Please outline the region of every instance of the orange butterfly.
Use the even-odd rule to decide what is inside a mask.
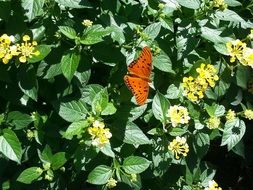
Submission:
[[[134,60],[128,67],[128,74],[124,76],[124,80],[126,85],[131,91],[135,97],[136,101],[138,105],[142,105],[146,102],[149,92],[149,86],[148,82],[150,82],[149,78],[151,73],[152,65],[152,56],[151,51],[149,47],[144,47],[138,59]]]

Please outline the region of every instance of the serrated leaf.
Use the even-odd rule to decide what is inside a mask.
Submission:
[[[156,119],[160,120],[161,122],[165,123],[167,119],[167,116],[166,116],[169,106],[169,101],[165,98],[164,94],[163,96],[160,92],[157,92],[153,100],[152,105],[152,110]]]
[[[16,130],[22,129],[28,126],[33,120],[31,116],[18,111],[14,111],[9,113],[8,112],[8,116],[7,120],[8,119],[10,123],[14,125]]]
[[[106,184],[108,180],[111,176],[112,175],[112,171],[110,167],[103,165],[99,165],[101,166],[98,166],[89,173],[87,182],[92,183],[90,184],[101,185]]]
[[[102,110],[101,115],[113,115],[116,111],[117,110],[113,104],[109,102],[106,107]]]
[[[140,117],[145,111],[147,107],[147,104],[144,104],[144,105],[132,108],[130,111],[129,115],[130,113],[130,116],[128,117],[128,121],[132,122],[133,121]]]
[[[177,0],[178,3],[183,6],[191,9],[196,9],[200,8],[200,1],[198,0]]]
[[[194,136],[194,144],[193,144],[195,151],[199,158],[202,158],[208,151],[210,143],[210,139],[208,134],[202,133],[200,132],[195,135]]]
[[[128,122],[126,126],[124,140],[122,140],[126,143],[135,145],[150,144],[151,142],[148,138],[137,125],[131,122]]]
[[[44,59],[51,51],[51,46],[49,45],[44,45],[43,44],[36,46],[36,47],[35,51],[39,51],[41,53],[38,55],[34,55],[30,58],[28,58],[28,62],[31,63],[39,62],[40,61]]]
[[[28,19],[29,22],[33,20],[36,17],[42,14],[43,14],[43,12],[44,0],[22,0],[21,3],[22,6],[25,11],[25,15]]]
[[[247,89],[247,85],[249,80],[251,77],[251,69],[248,68],[242,65],[240,65],[237,67],[236,76],[236,82],[238,86],[244,88],[242,89]]]
[[[97,93],[92,101],[92,109],[93,113],[102,113],[106,108],[108,104],[109,98],[109,96],[106,88],[103,89]]]
[[[93,100],[98,92],[99,92],[104,88],[101,85],[97,84],[89,84],[91,85],[86,85],[82,90],[82,100],[84,100],[87,104],[91,105]]]
[[[137,156],[130,156],[125,159],[124,159],[122,167],[126,173],[131,174],[137,174],[141,173],[146,170],[149,166],[151,162],[145,158]]]
[[[11,160],[16,161],[14,162],[20,163],[21,161],[22,153],[22,149],[21,144],[16,134],[10,129],[6,128],[7,129],[3,129],[2,133],[3,132],[2,136],[0,136],[0,152],[2,152],[5,156]]]
[[[38,151],[40,159],[43,163],[50,163],[52,162],[52,158],[53,156],[51,148],[50,149],[49,145],[46,145],[42,152],[40,154],[40,151]]]
[[[67,161],[66,157],[66,153],[64,152],[59,152],[55,154],[54,154],[52,158],[52,162],[51,165],[53,170],[56,170],[62,167]]]
[[[170,73],[175,74],[174,70],[172,68],[172,64],[171,60],[167,54],[163,51],[161,50],[160,54],[158,55],[153,57],[153,63],[154,67],[155,67],[160,70],[166,72]]]
[[[246,127],[244,121],[243,121],[238,118],[235,118],[237,119],[227,121],[225,124],[224,130],[222,138],[221,146],[227,145],[229,151],[240,141],[245,133],[246,129]]]
[[[102,149],[100,149],[102,153],[113,158],[115,157],[115,155],[111,148],[111,147],[110,143],[108,143],[104,145]]]
[[[61,5],[65,6],[66,7],[79,9],[77,8],[92,8],[92,7],[89,1],[87,0],[54,0]]]
[[[59,26],[59,29],[61,32],[62,33],[67,37],[70,39],[75,39],[76,37],[76,31],[72,28],[68,26]]]
[[[63,55],[61,61],[61,66],[62,72],[65,77],[68,81],[69,82],[71,81],[74,75],[74,74],[78,67],[80,59],[80,54],[76,51],[70,51]]]
[[[161,27],[161,23],[160,22],[158,23],[153,23],[146,27],[143,32],[147,34],[149,37],[150,38],[153,40],[157,37],[160,31]]]
[[[77,135],[77,136],[82,134],[83,133],[85,128],[89,126],[89,124],[86,120],[82,120],[80,121],[74,122],[68,127],[66,131],[63,135],[64,138],[71,140],[73,137],[73,136]]]
[[[82,100],[77,101],[65,102],[60,103],[59,111],[59,115],[64,119],[67,121],[72,122],[79,121],[83,119],[85,119],[87,112],[88,114],[88,109],[84,101]]]
[[[41,176],[43,170],[41,168],[37,167],[31,167],[29,168],[28,168],[25,170],[18,176],[17,181],[27,184],[30,184]]]
[[[167,94],[165,96],[166,98],[171,99],[175,99],[179,98],[180,94],[181,93],[182,93],[180,89],[178,88],[173,84],[172,84],[168,87],[167,92]]]

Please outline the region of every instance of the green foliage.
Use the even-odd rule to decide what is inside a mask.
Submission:
[[[234,0],[217,1],[213,0],[122,0],[118,1],[100,0],[0,0],[0,88],[0,185],[0,189],[111,189],[165,189],[202,190],[209,187],[209,182],[214,180],[224,189],[247,189],[252,182],[252,176],[248,175],[252,169],[252,147],[253,91],[253,42],[253,0],[244,0],[240,1]],[[133,96],[124,83],[128,65],[140,55],[141,49],[147,45],[152,51],[152,72],[150,77],[148,98],[144,105],[138,105]],[[201,67],[202,63],[206,67],[210,66],[208,72]],[[129,73],[137,77],[137,73]],[[235,44],[229,46],[230,41]]]

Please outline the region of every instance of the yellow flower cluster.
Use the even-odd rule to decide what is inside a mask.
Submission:
[[[247,66],[249,66],[253,68],[253,49],[246,46],[246,43],[243,42],[238,39],[230,42],[227,42],[226,45],[229,55],[231,56],[230,61],[231,63],[235,62],[236,58],[242,65]]]
[[[188,123],[190,119],[187,108],[186,108],[182,106],[174,105],[176,106],[171,106],[168,111],[167,116],[168,117],[170,118],[171,122],[173,127],[175,127],[179,124],[186,124]]]
[[[176,159],[178,159],[181,157],[178,155],[184,155],[182,156],[186,157],[188,152],[189,152],[189,147],[186,141],[186,138],[177,136],[172,142],[171,141],[168,147],[169,150],[172,151]]]
[[[228,5],[226,4],[224,0],[213,0],[213,7],[216,7],[220,9],[221,10],[222,10],[226,9]]]
[[[210,129],[214,129],[219,128],[220,122],[220,118],[216,117],[210,117],[207,121],[207,127]]]
[[[93,25],[93,22],[92,21],[88,19],[84,19],[82,23],[84,26],[89,27]]]
[[[109,143],[109,139],[113,136],[112,135],[110,132],[109,128],[105,128],[105,126],[103,122],[96,120],[93,122],[93,126],[88,128],[88,133],[91,135],[92,139],[92,145],[96,146],[100,148],[102,148],[105,144]]]
[[[23,63],[27,62],[27,58],[31,58],[33,55],[37,56],[41,53],[37,50],[35,50],[36,45],[37,47],[37,43],[36,41],[28,42],[30,41],[30,37],[28,35],[24,35],[22,39],[24,41],[20,44],[14,44],[14,40],[15,40],[13,36],[9,36],[6,34],[2,34],[4,35],[0,36],[0,60],[5,64],[9,63],[9,62],[13,57],[18,56],[21,63]]]
[[[203,190],[222,190],[222,188],[218,186],[218,185],[214,180],[210,180],[212,181],[209,181],[208,187],[207,187]]]
[[[252,120],[253,118],[253,110],[247,109],[244,111],[244,117],[250,120]]]
[[[184,77],[183,80],[182,86],[184,87],[184,93],[188,98],[190,100],[194,102],[195,102],[204,97],[204,93],[205,91],[209,86],[214,87],[215,85],[215,80],[216,82],[219,78],[217,74],[216,73],[217,71],[213,65],[209,64],[204,64],[202,63],[199,68],[196,69],[198,76],[195,78],[191,77],[193,76],[188,77]]]
[[[227,111],[226,118],[227,121],[234,120],[236,116],[236,115],[235,111],[234,111],[230,109]]]
[[[114,178],[110,178],[107,182],[106,186],[109,188],[113,188],[116,187],[117,183],[117,182]]]

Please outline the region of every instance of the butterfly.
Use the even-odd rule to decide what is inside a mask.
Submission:
[[[149,92],[149,86],[148,82],[152,82],[149,80],[152,68],[152,56],[150,48],[146,46],[142,50],[141,54],[140,55],[137,59],[130,63],[128,67],[128,72],[124,77],[124,81],[126,85],[133,94],[135,98],[138,105],[142,105],[146,102]]]

